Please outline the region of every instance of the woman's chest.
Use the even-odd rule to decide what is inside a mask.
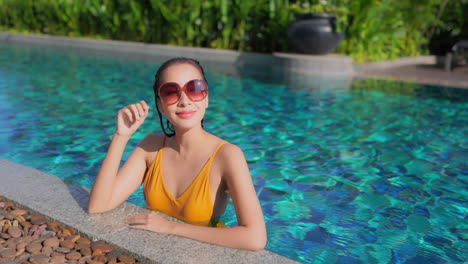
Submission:
[[[217,164],[214,164],[212,157],[198,157],[188,160],[181,160],[168,155],[162,157],[161,173],[165,186],[172,194],[176,198],[180,197],[188,192],[199,192],[199,190],[197,189],[204,190],[209,193],[213,202],[220,186],[222,176]]]

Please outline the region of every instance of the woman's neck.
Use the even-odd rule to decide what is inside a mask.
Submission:
[[[201,126],[199,127],[190,129],[190,130],[181,131],[177,131],[172,141],[171,147],[178,152],[183,155],[185,153],[189,153],[195,149],[199,149],[199,147],[203,145],[208,134]]]

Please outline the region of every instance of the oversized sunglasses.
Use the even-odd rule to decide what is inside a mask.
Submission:
[[[180,87],[178,83],[170,82],[164,84],[159,87],[158,95],[161,99],[166,105],[171,105],[177,103],[181,96],[183,90],[187,96],[191,101],[196,102],[202,101],[207,96],[208,92],[208,87],[207,83],[203,80],[199,79],[189,80],[183,87]]]

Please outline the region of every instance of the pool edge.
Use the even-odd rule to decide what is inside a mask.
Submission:
[[[183,56],[195,58],[210,63],[216,64],[220,62],[225,64],[223,71],[232,74],[242,74],[242,72],[254,71],[256,68],[267,67],[274,70],[275,74],[291,75],[296,74],[332,77],[352,77],[354,71],[353,66],[353,61],[351,57],[337,54],[321,55],[313,55],[286,53],[281,53],[277,52],[270,54],[206,48],[173,46],[138,42],[110,40],[99,40],[84,38],[77,38],[39,34],[19,34],[0,31],[0,42],[11,43],[18,43],[51,46],[52,47],[67,47],[107,52],[119,52],[142,56],[161,56],[166,58]]]

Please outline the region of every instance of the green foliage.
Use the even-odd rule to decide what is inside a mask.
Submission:
[[[449,32],[450,36],[461,36],[466,39],[468,36],[468,0],[444,0],[441,6],[441,9],[437,10],[438,14],[437,20],[435,21],[434,25],[432,25],[430,33],[430,37],[434,34],[439,34],[442,32]]]
[[[379,0],[301,0],[140,0],[0,0],[0,28],[23,32],[43,33],[55,35],[80,36],[188,46],[260,52],[288,51],[287,40],[287,29],[297,13],[318,12],[333,13],[337,15],[337,30],[345,32],[346,38],[336,52],[352,56],[356,62],[382,60],[422,54],[426,52],[425,48],[430,36],[448,25],[452,26],[454,34],[463,30],[462,26],[464,17],[463,8],[468,0]]]
[[[427,41],[425,35],[430,25],[434,23],[435,19],[434,12],[438,6],[438,1],[415,0],[411,1],[391,0],[384,0],[380,1],[350,1],[348,21],[353,21],[345,28],[346,35],[355,37],[346,39],[340,48],[341,52],[353,55],[355,61],[360,62],[371,60],[382,60],[393,59],[404,56],[412,56],[419,55],[424,52],[421,48]]]

